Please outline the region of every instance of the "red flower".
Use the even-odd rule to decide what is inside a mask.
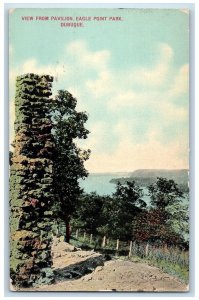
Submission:
[[[30,199],[30,203],[34,208],[36,206],[39,201],[37,199],[32,198]]]

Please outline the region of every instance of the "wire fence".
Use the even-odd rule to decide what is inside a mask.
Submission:
[[[189,267],[189,251],[180,249],[175,246],[169,246],[165,244],[160,244],[152,243],[141,241],[124,241],[117,239],[113,239],[105,236],[101,236],[88,233],[82,229],[75,229],[75,228],[71,230],[71,243],[80,248],[87,250],[93,249],[102,253],[111,255],[116,256],[139,257],[159,261],[165,261],[173,264],[177,264],[183,267]],[[65,235],[65,229],[64,225],[59,227],[59,235]]]

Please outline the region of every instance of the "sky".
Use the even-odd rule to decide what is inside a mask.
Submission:
[[[187,10],[162,9],[20,9],[10,10],[9,19],[9,69],[10,127],[10,140],[13,140],[14,101],[16,76],[27,73],[50,74],[54,76],[53,95],[60,89],[65,89],[72,93],[78,102],[77,107],[78,111],[86,111],[89,116],[86,126],[90,132],[87,140],[77,141],[78,145],[84,149],[91,148],[91,157],[85,164],[89,172],[130,172],[137,169],[180,169],[189,167],[189,30],[189,15]],[[91,21],[83,22],[84,27],[71,28],[60,26],[60,21],[50,20],[59,16],[73,17],[74,22],[77,17],[90,17]],[[34,16],[34,21],[23,21],[22,16]],[[35,19],[42,16],[49,17],[48,21]],[[111,17],[121,17],[121,21],[114,21]],[[100,22],[99,17],[107,20]]]

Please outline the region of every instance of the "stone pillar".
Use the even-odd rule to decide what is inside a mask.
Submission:
[[[50,104],[52,100],[48,97],[52,95],[51,89],[53,77],[46,75],[40,76],[33,74],[27,74],[22,76],[17,77],[16,84],[15,109],[15,132],[14,149],[11,168],[10,166],[10,271],[10,275],[13,283],[19,286],[34,286],[40,284],[47,284],[53,282],[54,278],[51,268],[52,263],[51,252],[52,227],[53,223],[51,207],[53,202],[52,175],[52,169],[53,165],[52,158],[54,146],[51,133],[52,124],[49,115]]]

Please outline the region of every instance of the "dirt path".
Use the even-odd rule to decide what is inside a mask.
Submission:
[[[130,261],[117,260],[115,261],[110,261],[106,262],[104,266],[98,266],[93,273],[86,275],[79,279],[75,279],[62,281],[48,286],[44,286],[32,289],[27,289],[30,291],[114,291],[154,291],[158,292],[167,291],[188,291],[188,287],[184,284],[180,283],[177,279],[163,272],[157,268],[148,265],[143,263],[134,263]]]
[[[21,289],[19,290],[28,291],[152,291],[156,292],[171,291],[188,291],[188,286],[182,283],[175,278],[155,267],[150,266],[145,263],[135,262],[127,260],[116,259],[105,262],[101,260],[102,256],[97,253],[89,251],[83,251],[79,250],[75,252],[73,248],[67,250],[66,243],[58,243],[54,249],[54,268],[57,272],[58,275],[63,274],[64,278],[59,282],[60,276],[57,277],[57,282],[51,285],[43,286],[35,288]],[[86,263],[92,269],[92,273],[85,275],[77,279],[69,277],[67,279],[67,274],[80,273]],[[73,270],[77,270],[77,266],[79,266],[77,273]]]

